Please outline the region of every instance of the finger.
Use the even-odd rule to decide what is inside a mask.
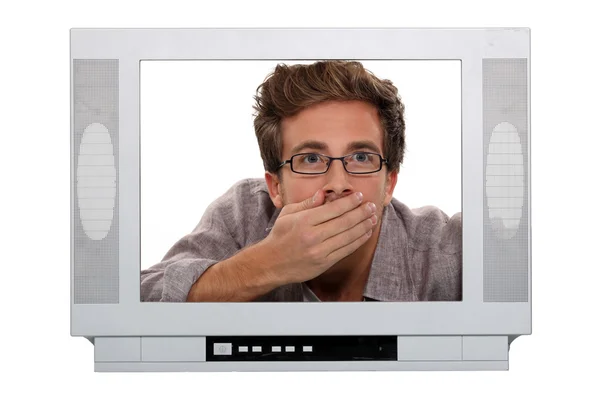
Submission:
[[[327,240],[343,233],[366,221],[370,221],[371,217],[376,224],[377,218],[375,211],[371,206],[373,203],[368,202],[336,218],[328,221],[316,227],[317,231],[316,236],[317,234],[316,241],[323,242]],[[370,228],[369,224],[366,225]]]
[[[351,236],[353,237],[357,236],[355,240],[349,242],[341,241],[341,243],[345,244],[332,251],[326,258],[328,262],[334,264],[345,257],[346,257],[354,252],[370,239],[373,233],[373,229],[368,229],[366,233],[364,233],[364,230],[357,230],[357,232],[361,232],[363,234],[353,235]],[[334,245],[338,247],[338,244]]]
[[[324,241],[321,245],[323,247],[322,252],[328,255],[325,257],[336,257],[331,255],[336,253],[337,251],[358,240],[360,241],[362,237],[370,232],[372,232],[375,226],[370,218],[356,225],[350,229],[344,231]]]
[[[342,198],[323,205],[317,209],[310,210],[306,212],[306,219],[308,224],[314,226],[318,225],[338,217],[358,207],[362,202],[362,192],[359,197],[356,192]]]

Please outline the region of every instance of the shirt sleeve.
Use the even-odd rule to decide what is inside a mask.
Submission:
[[[426,298],[430,301],[462,301],[462,213],[457,213],[448,219],[442,230],[438,247],[432,250],[434,254],[430,254],[429,259],[431,263],[428,273],[427,281],[428,281]]]
[[[234,255],[246,245],[247,230],[242,228],[251,226],[252,210],[257,207],[250,190],[248,180],[238,182],[208,206],[200,221],[194,230],[176,242],[160,262],[147,269],[141,271],[141,301],[185,302],[191,287],[202,274],[211,266]]]

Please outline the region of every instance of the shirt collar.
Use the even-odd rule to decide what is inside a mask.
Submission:
[[[418,299],[409,269],[408,237],[405,222],[396,211],[393,205],[394,199],[383,209],[381,227],[377,245],[373,258],[366,286],[363,295],[368,298],[380,301],[396,302],[405,301],[414,301]]]
[[[266,230],[265,228],[265,233],[269,233],[274,225],[275,222],[280,214],[282,210],[283,209],[277,208],[275,208],[275,210],[268,224]]]

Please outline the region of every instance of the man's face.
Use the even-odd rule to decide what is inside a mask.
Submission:
[[[282,120],[282,160],[288,160],[293,155],[298,153],[313,152],[334,157],[340,157],[359,151],[379,153],[383,158],[383,134],[377,110],[373,105],[358,101],[329,101],[305,109],[293,117]],[[326,203],[359,191],[363,193],[363,202],[371,201],[377,205],[378,224],[380,223],[383,206],[390,203],[397,178],[397,172],[388,173],[386,164],[376,173],[361,175],[348,174],[339,160],[334,160],[327,173],[319,175],[303,175],[292,172],[289,163],[281,169],[282,179],[278,180],[275,174],[266,173],[265,178],[269,188],[271,198],[276,207],[281,208],[287,204],[300,202],[313,196],[319,188],[324,190]],[[300,147],[306,141],[322,142],[324,148]],[[351,149],[352,142],[370,142],[374,148],[363,147]]]

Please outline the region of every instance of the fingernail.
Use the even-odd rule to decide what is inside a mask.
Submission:
[[[318,194],[318,190],[313,196],[312,200],[314,204],[315,201],[316,202]]]
[[[356,198],[357,197],[359,201],[362,201],[363,195],[361,192],[357,192],[356,194]]]

